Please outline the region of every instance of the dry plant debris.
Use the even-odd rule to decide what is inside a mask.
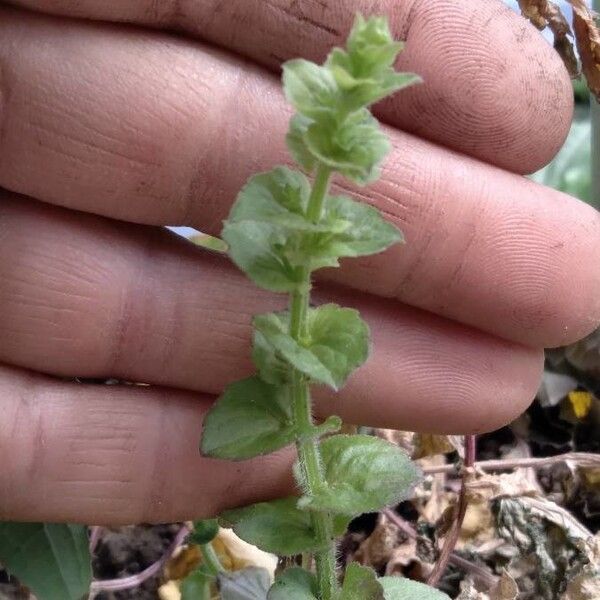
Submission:
[[[600,31],[595,19],[595,15],[584,0],[566,0],[573,6],[573,30],[556,3],[549,0],[519,0],[519,5],[524,16],[529,19],[532,24],[541,30],[549,28],[554,36],[554,46],[572,77],[579,77],[579,67],[573,45],[574,38],[581,61],[581,69],[593,94],[600,100]]]

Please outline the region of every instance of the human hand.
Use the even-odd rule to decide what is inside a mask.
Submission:
[[[0,212],[0,404],[5,414],[0,422],[0,519],[118,523],[187,519],[285,492],[290,486],[289,451],[238,464],[203,459],[198,451],[202,417],[222,387],[252,370],[249,353],[250,315],[281,306],[281,298],[253,287],[221,257],[210,255],[158,226],[183,223],[214,234],[246,177],[288,160],[283,141],[290,112],[280,93],[276,72],[281,61],[297,56],[319,59],[346,35],[356,11],[372,3],[355,1],[232,0],[228,2],[114,1],[18,0],[0,9],[0,186],[4,187]],[[408,40],[398,68],[418,72],[426,83],[403,92],[375,111],[387,124],[394,148],[379,182],[362,195],[402,228],[408,243],[375,257],[352,261],[317,284],[317,296],[357,306],[373,328],[374,354],[338,397],[324,392],[319,401],[324,414],[337,413],[350,422],[384,427],[442,432],[479,432],[503,425],[526,407],[536,391],[545,347],[576,340],[596,326],[600,316],[600,273],[591,258],[600,250],[600,219],[594,209],[518,176],[547,162],[563,140],[571,119],[572,87],[558,59],[533,28],[497,1],[472,5],[459,0],[385,2],[377,10],[389,15],[395,34]],[[153,387],[76,384],[63,379],[77,377],[147,382]],[[114,25],[109,22],[130,22],[145,28]],[[160,30],[181,30],[178,37]]]

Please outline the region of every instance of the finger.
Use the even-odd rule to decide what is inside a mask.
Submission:
[[[122,224],[25,201],[5,198],[1,206],[0,217],[5,229],[0,241],[0,361],[61,376],[112,377],[218,394],[228,383],[251,374],[251,315],[285,307],[285,298],[258,290],[222,258],[215,258],[164,230]],[[401,429],[459,433],[495,429],[516,417],[529,404],[537,389],[542,363],[542,352],[504,341],[392,302],[358,294],[317,288],[316,297],[319,303],[331,300],[358,308],[372,328],[374,351],[367,364],[357,371],[340,395],[319,393],[319,414],[340,414],[347,422]]]
[[[4,60],[2,84],[11,93],[5,94],[0,141],[0,184],[50,202],[130,220],[154,223],[184,222],[206,231],[215,231],[247,175],[286,159],[282,143],[288,114],[274,83],[252,70],[243,75],[244,83],[240,88],[240,66],[228,58],[179,42],[143,34],[61,24],[43,19],[16,19],[6,11],[0,27],[0,60]],[[557,345],[575,339],[594,328],[600,315],[600,275],[588,258],[598,253],[600,225],[598,213],[574,200],[401,133],[392,134],[395,147],[382,181],[366,195],[404,229],[408,244],[370,260],[350,263],[342,272],[345,283],[389,296],[506,337],[535,345]]]
[[[498,0],[474,3],[457,0],[415,0],[399,3],[394,0],[379,2],[376,9],[370,0],[351,0],[320,2],[285,0],[230,0],[226,4],[211,2],[190,2],[142,0],[133,3],[116,0],[88,0],[76,3],[65,0],[15,0],[13,4],[62,15],[127,22],[185,31],[204,40],[234,50],[276,71],[282,61],[299,56],[321,61],[332,46],[342,44],[357,10],[389,15],[394,32],[408,44],[397,68],[413,70],[423,76],[426,83],[383,104],[378,112],[389,122],[406,130],[517,172],[533,171],[549,160],[559,148],[568,130],[572,111],[572,90],[568,76],[557,55],[533,27]]]
[[[3,414],[0,424],[0,464],[2,468],[2,484],[0,488],[0,520],[74,522],[117,525],[138,522],[170,522],[215,515],[223,509],[288,494],[294,489],[290,474],[293,453],[288,450],[242,463],[201,458],[198,448],[203,416],[212,402],[209,397],[172,390],[131,386],[84,385],[61,382],[6,366],[0,366],[0,404]]]
[[[0,115],[0,184],[46,201],[122,219],[153,224],[184,223],[208,232],[218,232],[233,198],[250,174],[288,159],[282,146],[288,113],[275,81],[225,56],[168,37],[25,17],[3,10],[0,22],[0,60],[2,64]],[[404,230],[408,243],[377,257],[350,262],[331,276],[357,288],[388,296],[511,339],[538,346],[561,345],[582,336],[596,326],[600,317],[600,273],[589,257],[599,254],[600,219],[596,211],[571,198],[397,131],[390,130],[394,147],[382,180],[361,196],[376,205]]]

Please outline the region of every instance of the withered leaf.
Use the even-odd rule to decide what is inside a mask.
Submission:
[[[487,592],[478,591],[472,579],[468,578],[461,584],[461,593],[456,600],[516,600],[519,593],[518,587],[514,579],[505,570],[500,579],[494,587]]]
[[[584,0],[569,0],[574,12],[573,21],[576,40],[584,74],[591,92],[600,100],[600,31],[594,19],[594,15]]]
[[[574,51],[573,44],[569,38],[573,38],[573,33],[568,22],[558,6],[553,2],[549,0],[519,0],[519,4],[522,14],[536,27],[541,30],[547,27],[551,30],[554,36],[554,47],[562,59],[571,77],[576,79],[579,75],[578,62]]]

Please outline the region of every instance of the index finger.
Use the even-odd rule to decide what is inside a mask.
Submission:
[[[425,83],[387,101],[375,110],[380,118],[402,129],[518,173],[532,172],[550,160],[560,147],[568,131],[572,114],[572,90],[568,75],[557,55],[532,26],[507,8],[502,1],[468,2],[461,0],[383,0],[375,4],[370,0],[330,0],[315,2],[292,0],[242,0],[181,2],[177,0],[138,0],[131,2],[116,0],[12,0],[8,3],[55,14],[119,22],[126,22],[182,31],[209,42],[235,51],[273,69],[289,58],[300,56],[321,61],[331,47],[342,43],[356,11],[388,14],[395,35],[408,43],[398,65],[401,70],[412,70],[422,76]]]

